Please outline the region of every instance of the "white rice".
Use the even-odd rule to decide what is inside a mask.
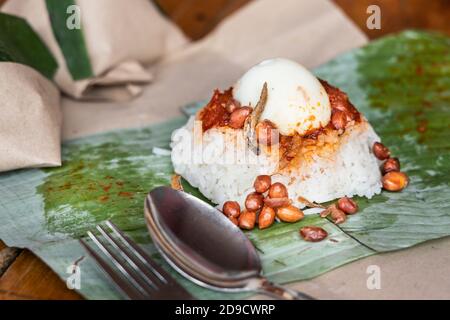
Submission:
[[[281,182],[287,186],[290,198],[296,206],[302,208],[306,205],[298,200],[299,196],[315,202],[321,203],[345,196],[351,197],[356,195],[370,198],[381,191],[381,174],[379,168],[380,163],[371,152],[373,143],[380,140],[368,122],[364,120],[346,129],[345,133],[339,136],[339,140],[332,152],[325,154],[316,154],[312,156],[313,161],[306,161],[288,171],[278,169],[277,155],[269,155],[264,152],[257,156],[246,148],[242,130],[237,130],[229,128],[212,128],[202,134],[194,117],[191,117],[185,126],[174,131],[172,135],[172,161],[176,172],[186,179],[190,184],[197,188],[209,199],[221,207],[225,201],[232,200],[237,201],[243,206],[247,194],[254,191],[253,184],[256,177],[261,174],[273,175],[272,182]]]

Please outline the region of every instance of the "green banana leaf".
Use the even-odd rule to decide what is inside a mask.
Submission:
[[[49,79],[52,79],[58,67],[57,63],[52,54],[37,34],[24,19],[11,15],[0,12],[0,61],[16,62],[27,65],[37,70]]]
[[[85,41],[81,24],[79,28],[69,28],[67,24],[76,12],[69,12],[68,8],[75,6],[77,1],[73,0],[46,0],[46,5],[54,35],[63,53],[66,64],[71,75],[74,80],[79,80],[91,77],[94,75],[91,65]]]
[[[316,74],[347,92],[351,100],[365,115],[395,155],[401,159],[403,169],[411,178],[410,187],[399,193],[385,192],[371,199],[357,199],[361,211],[339,226],[314,214],[295,224],[278,223],[269,229],[246,232],[260,253],[265,274],[272,280],[284,283],[311,278],[352,261],[381,252],[403,249],[424,241],[450,235],[449,175],[450,167],[450,39],[442,35],[413,31],[409,31],[373,42],[365,47],[346,53],[315,70]],[[145,128],[115,131],[67,142],[63,147],[63,164],[61,168],[25,170],[0,175],[0,220],[0,236],[7,244],[31,248],[64,279],[70,275],[69,266],[86,254],[76,240],[105,219],[110,219],[148,250],[156,260],[169,270],[198,298],[242,298],[242,295],[220,293],[205,289],[183,279],[167,266],[156,251],[146,231],[143,216],[143,201],[147,192],[156,186],[169,184],[173,171],[169,157],[152,154],[153,147],[168,148],[171,132],[185,123],[186,117]],[[84,258],[79,264],[82,270],[82,285],[80,292],[88,298],[120,298],[108,280],[90,258]],[[330,234],[326,240],[316,243],[303,242],[298,232],[303,225],[320,225]],[[197,196],[199,192],[191,187],[187,190]]]

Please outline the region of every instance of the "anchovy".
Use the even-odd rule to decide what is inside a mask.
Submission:
[[[256,126],[260,119],[261,115],[264,111],[267,101],[268,97],[268,93],[267,82],[265,82],[262,89],[259,100],[250,116],[246,120],[244,124],[245,135],[247,139],[247,146],[254,152],[259,155],[260,151],[258,145],[256,137]]]

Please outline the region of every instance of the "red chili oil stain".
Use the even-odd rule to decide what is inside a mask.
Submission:
[[[101,184],[100,185],[104,192],[108,192],[112,186],[112,184],[105,185]]]
[[[62,191],[63,190],[67,190],[71,189],[72,185],[72,183],[70,182],[68,182],[63,185],[59,186],[58,190]]]
[[[97,199],[101,202],[106,202],[109,198],[109,196],[108,195],[104,195],[100,197]]]
[[[418,143],[422,144],[425,143],[427,127],[428,127],[428,121],[429,120],[424,119],[420,120],[416,128],[416,129],[419,134]]]
[[[423,116],[424,113],[423,110],[419,110],[414,113],[414,114],[416,117],[420,117]]]
[[[72,174],[77,172],[83,169],[84,169],[85,166],[83,162],[80,162],[80,164],[73,168],[71,171]]]
[[[131,192],[128,192],[122,191],[118,193],[118,196],[130,198],[131,198],[135,195]]]
[[[122,181],[116,181],[116,185],[120,187],[122,187],[124,184],[124,182]]]
[[[425,119],[421,120],[420,120],[418,125],[416,129],[419,133],[425,133],[427,129],[428,121]]]
[[[423,70],[423,67],[421,65],[417,65],[416,68],[415,73],[417,74],[415,75],[422,76],[424,72]]]
[[[431,102],[426,100],[423,100],[422,103],[423,107],[428,108],[426,109],[431,109],[433,106]]]

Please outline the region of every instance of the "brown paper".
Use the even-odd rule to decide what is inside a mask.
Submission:
[[[24,17],[39,34],[55,56],[60,66],[55,77],[56,82],[63,92],[73,97],[78,98],[117,100],[125,100],[140,93],[142,89],[140,85],[150,82],[152,77],[148,70],[143,69],[142,65],[150,64],[167,52],[174,50],[186,43],[186,39],[176,27],[159,13],[150,0],[77,0],[81,13],[82,27],[90,60],[95,77],[78,81],[73,81],[65,63],[63,55],[53,34],[48,14],[44,0],[22,0],[18,1],[7,1],[1,11]]]
[[[60,130],[61,124],[60,97],[58,89],[48,80],[32,68],[19,64],[7,62],[0,62],[0,108],[1,112],[0,121],[0,171],[31,167],[44,167],[57,166],[61,164],[60,149]]]

